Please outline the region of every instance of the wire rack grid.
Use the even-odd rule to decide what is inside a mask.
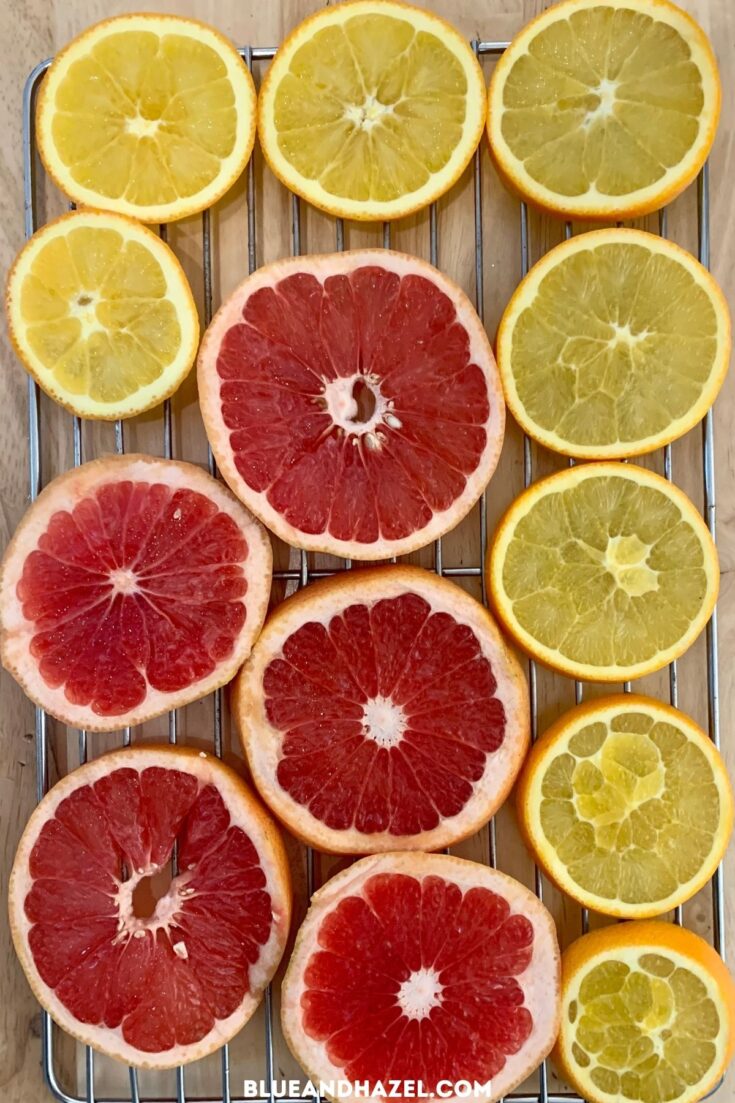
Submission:
[[[72,1094],[62,1085],[56,1062],[55,1028],[47,1012],[41,1012],[41,1054],[44,1079],[52,1096],[63,1103],[247,1103],[232,1086],[229,1045],[220,1050],[220,1091],[194,1095],[186,1090],[186,1069],[175,1069],[175,1094],[142,1094],[137,1069],[130,1068],[128,1094],[95,1093],[95,1052],[84,1047],[82,1090]],[[34,125],[35,98],[42,78],[51,62],[50,58],[38,64],[29,75],[23,92],[24,232],[28,238],[39,228]],[[475,305],[484,322],[484,252],[482,172],[482,151],[478,148],[473,162]],[[28,378],[29,497],[33,502],[42,488],[42,428],[40,392],[33,379]],[[709,735],[718,749],[720,744],[717,613],[715,609],[706,631],[707,699]],[[487,504],[484,494],[479,504],[479,545],[483,554],[478,564],[446,566],[442,538],[434,541],[433,570],[447,577],[478,580],[486,597],[482,564],[487,543]],[[704,514],[711,535],[715,538],[714,424],[711,410],[702,424],[701,450]],[[267,1090],[260,1100],[274,1103],[275,1070],[273,994],[269,986],[264,999],[263,1059],[259,1075]],[[504,1097],[514,1103],[584,1103],[575,1092],[550,1090],[546,1060],[538,1070],[538,1087],[518,1089]],[[698,258],[708,269],[710,265],[709,170],[706,164],[697,181]],[[36,794],[39,802],[49,788],[49,746],[46,713],[35,709]],[[202,213],[203,319],[208,325],[213,313],[212,245],[209,210]],[[247,169],[247,254],[249,274],[257,268],[256,207],[258,200],[253,159]],[[724,958],[724,888],[721,866],[712,879],[712,943]],[[274,580],[303,586],[334,571],[310,568],[307,553],[301,550],[297,566],[274,571]],[[212,743],[215,754],[223,756],[223,713],[222,690],[212,695]],[[525,204],[520,202],[520,264],[522,276],[529,271],[529,213]],[[527,662],[533,740],[538,736],[538,691],[536,663]],[[291,195],[291,255],[301,254],[301,207],[299,197]],[[162,453],[167,459],[173,455],[172,408],[168,399],[162,410]],[[272,60],[276,47],[241,47],[240,53],[252,74],[256,63]],[[439,238],[436,204],[429,209],[429,260],[438,265]],[[474,40],[471,46],[478,57],[496,58],[507,48],[508,42]],[[523,481],[525,488],[534,481],[534,455],[530,439],[523,438]],[[71,416],[74,466],[83,462],[82,421]],[[677,661],[668,668],[669,701],[676,707],[680,695]],[[310,897],[315,883],[314,855],[310,848],[306,854],[307,891]],[[494,819],[489,826],[489,860],[494,866],[498,857]],[[168,719],[168,741],[174,745],[178,738],[178,713],[170,712]],[[345,223],[337,218],[334,229],[336,250],[345,249]],[[88,761],[87,732],[78,732],[78,763]],[[124,424],[115,422],[115,447],[118,454],[125,451]],[[664,449],[663,467],[666,478],[673,480],[671,445]],[[534,867],[535,894],[543,898],[543,880],[539,867]],[[391,247],[391,224],[383,224],[383,247]],[[659,233],[667,235],[667,214],[664,209],[659,215]],[[574,682],[575,702],[581,703],[584,693],[583,682]],[[581,932],[588,930],[589,914],[581,909]],[[132,734],[129,728],[122,731],[122,745],[131,745]],[[216,466],[210,448],[207,461],[211,475],[216,475]],[[684,922],[680,906],[672,916],[675,923]],[[565,223],[565,237],[572,237],[572,223]],[[161,237],[167,238],[167,226],[160,226]]]

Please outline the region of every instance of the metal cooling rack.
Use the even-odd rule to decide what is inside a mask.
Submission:
[[[231,1085],[229,1045],[221,1048],[221,1092],[194,1096],[186,1091],[186,1070],[182,1066],[175,1071],[175,1095],[141,1095],[136,1069],[129,1069],[129,1093],[112,1097],[95,1093],[95,1052],[84,1047],[84,1091],[82,1095],[68,1094],[60,1082],[56,1064],[55,1028],[47,1012],[41,1013],[41,1047],[44,1079],[52,1095],[62,1103],[248,1103]],[[29,237],[39,228],[34,125],[35,98],[41,80],[50,63],[51,58],[35,66],[25,83],[23,103],[24,236]],[[41,465],[42,435],[39,388],[29,376],[28,385],[29,500],[34,501],[43,486]],[[715,609],[706,630],[708,728],[713,744],[720,746],[717,613]],[[482,206],[482,146],[474,156],[474,210],[475,306],[484,321],[484,260]],[[715,538],[714,418],[711,410],[702,423],[702,467],[704,514],[711,536]],[[480,564],[465,566],[445,565],[442,538],[434,541],[434,570],[445,577],[481,579],[483,601],[486,595],[482,564],[487,543],[487,508],[484,494],[479,509]],[[550,1091],[547,1061],[538,1070],[538,1089],[513,1091],[504,1098],[515,1103],[585,1103],[576,1093]],[[697,180],[698,257],[702,265],[710,267],[709,172],[706,164]],[[265,1019],[262,1065],[255,1078],[264,1080],[268,1092],[259,1103],[273,1103],[274,1059],[272,994],[269,987],[264,997]],[[35,709],[36,792],[39,802],[47,791],[49,750],[46,713]],[[209,210],[202,213],[203,313],[206,326],[213,314],[212,257]],[[712,943],[724,958],[724,886],[721,866],[712,878]],[[256,184],[252,157],[247,170],[248,273],[258,267],[256,233]],[[307,553],[301,550],[298,567],[274,571],[274,579],[303,585],[334,571],[310,569]],[[222,697],[220,689],[212,697],[212,741],[215,754],[223,755]],[[521,202],[519,223],[521,270],[523,276],[529,271],[529,217],[526,205]],[[291,195],[291,255],[301,254],[301,207],[299,197]],[[532,738],[538,736],[538,695],[536,663],[528,661]],[[167,459],[174,453],[170,401],[165,401],[162,419],[162,453]],[[272,60],[276,47],[243,47],[239,52],[252,73],[255,63]],[[476,55],[498,57],[508,47],[508,42],[474,40],[471,44]],[[439,238],[436,204],[429,209],[430,261],[437,266]],[[83,462],[81,419],[72,416],[69,429],[72,434],[74,466]],[[534,480],[532,442],[525,436],[523,450],[524,487]],[[676,661],[669,666],[669,697],[671,705],[678,705],[678,671]],[[309,848],[306,855],[307,889],[310,897],[314,886],[314,854]],[[495,825],[492,820],[488,827],[490,864],[497,864]],[[119,454],[125,451],[124,422],[115,422],[115,447]],[[78,755],[80,764],[87,760],[87,732],[78,732]],[[344,222],[335,219],[335,249],[344,250]],[[176,744],[178,731],[176,711],[168,715],[169,742]],[[664,472],[667,479],[673,480],[671,445],[664,449]],[[536,895],[543,896],[542,874],[535,866],[534,879]],[[383,224],[383,247],[391,246],[391,224]],[[659,232],[666,237],[667,218],[665,209],[659,215]],[[583,700],[583,683],[575,682],[575,702]],[[581,909],[581,931],[588,930],[588,910]],[[132,743],[131,729],[122,730],[123,746]],[[217,474],[211,448],[207,456],[210,473]],[[682,907],[674,913],[674,922],[682,924]],[[572,223],[565,223],[565,237],[572,237]],[[160,227],[161,237],[166,238],[166,226]]]

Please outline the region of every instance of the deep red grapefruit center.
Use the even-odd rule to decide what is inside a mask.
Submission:
[[[32,957],[43,980],[78,1022],[120,1030],[126,1043],[142,1051],[156,1053],[199,1041],[220,1021],[235,1012],[249,991],[249,974],[272,930],[272,905],[255,845],[243,829],[234,824],[217,788],[179,770],[152,767],[139,771],[122,767],[88,785],[81,786],[59,804],[54,815],[43,827],[28,859],[32,886],[25,899],[25,913],[31,925],[28,937]],[[176,842],[178,871],[148,916],[136,914],[136,887],[165,870]]]
[[[216,361],[223,417],[237,470],[251,490],[265,494],[270,505],[299,531],[369,544],[381,539],[401,539],[426,526],[436,512],[447,510],[464,491],[468,476],[476,469],[487,443],[488,393],[484,371],[471,361],[468,335],[450,298],[432,281],[420,275],[399,275],[375,264],[320,280],[305,270],[252,293],[243,306],[242,319],[224,334]]]
[[[441,1079],[486,1082],[499,1074],[508,1056],[519,1052],[534,1026],[518,978],[529,967],[533,950],[533,928],[527,917],[512,913],[505,898],[480,886],[466,890],[436,875],[420,879],[401,874],[376,874],[365,882],[359,895],[346,896],[324,919],[318,933],[318,949],[310,956],[304,973],[305,989],[301,1001],[304,1031],[312,1038],[325,1044],[328,1059],[352,1081],[422,1080],[427,1090],[434,1090]]]
[[[268,722],[283,733],[277,772],[278,784],[329,828],[410,835],[431,829],[462,811],[486,769],[487,757],[498,750],[504,740],[506,719],[491,665],[472,629],[445,612],[433,611],[423,596],[409,593],[368,604],[353,604],[325,624],[309,620],[286,640],[279,656],[270,662],[263,675]]]
[[[150,688],[172,694],[206,677],[231,654],[245,621],[247,584],[242,565],[249,549],[235,521],[202,493],[155,483],[121,481],[101,485],[70,509],[56,512],[25,562],[17,591],[25,617],[35,624],[30,649],[44,681],[53,688],[62,686],[67,700],[105,717],[120,715],[141,704]]]

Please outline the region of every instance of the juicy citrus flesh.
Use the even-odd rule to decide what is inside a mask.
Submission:
[[[490,556],[491,585],[498,614],[523,645],[550,664],[595,680],[616,680],[622,675],[634,676],[660,667],[702,628],[714,602],[718,575],[716,553],[703,522],[693,505],[661,478],[626,464],[572,468],[535,486],[513,505],[500,529]]]
[[[15,340],[29,367],[50,392],[84,416],[114,418],[145,409],[175,389],[194,361],[198,335],[196,309],[188,285],[173,254],[156,238],[139,229],[131,230],[127,220],[114,215],[82,215],[66,218],[33,240],[30,263],[23,263],[11,279],[9,295]]]
[[[562,245],[543,261],[543,276],[532,276],[501,324],[498,360],[508,400],[525,428],[547,446],[577,457],[631,455],[650,450],[686,431],[709,408],[726,369],[730,345],[728,312],[720,291],[702,267],[680,249],[651,235],[625,230],[613,230],[585,236],[585,247]]]
[[[157,222],[163,213],[173,218],[201,209],[229,187],[241,170],[253,143],[244,138],[254,127],[255,98],[251,79],[233,46],[213,31],[191,21],[162,17],[124,16],[85,33],[61,54],[57,62],[62,68],[39,107],[41,154],[68,194],[85,202],[96,196],[99,204]]]
[[[287,182],[320,205],[351,203],[350,213],[361,218],[361,204],[391,217],[391,206],[431,189],[434,182],[450,173],[437,193],[446,189],[461,171],[476,146],[485,113],[485,91],[480,72],[469,46],[441,21],[401,4],[357,4],[354,13],[335,17],[333,8],[315,17],[308,32],[299,36],[300,45],[276,60],[268,81],[274,86],[266,108],[261,107],[261,137],[267,157],[271,143],[277,146],[277,169],[288,174]],[[452,168],[459,147],[464,151],[457,169]],[[318,195],[312,194],[311,185],[318,185]]]
[[[624,1099],[644,1103],[661,1103],[665,1100],[698,1099],[697,1084],[706,1092],[715,1065],[719,1064],[727,1026],[713,980],[685,960],[653,946],[611,953],[606,960],[596,959],[579,984],[578,998],[571,1001],[565,1011],[573,1068],[582,1083],[591,1087],[590,1099]]]
[[[521,810],[550,875],[558,875],[561,884],[597,910],[636,916],[658,913],[693,894],[717,862],[726,843],[732,820],[732,798],[722,762],[704,741],[706,737],[685,719],[677,723],[676,712],[639,700],[590,710],[587,723],[570,723],[539,761],[539,779],[531,784],[539,806]]]
[[[613,209],[645,195],[647,209],[656,209],[658,195],[684,185],[703,161],[713,136],[719,101],[719,85],[714,57],[702,32],[685,14],[670,6],[639,0],[629,3],[569,3],[521,33],[518,48],[512,48],[496,98],[491,88],[491,113],[498,111],[498,125],[491,125],[491,143],[522,191],[526,180],[537,197],[570,212]]]

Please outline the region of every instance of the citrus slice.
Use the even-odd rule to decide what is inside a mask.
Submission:
[[[715,56],[704,32],[688,14],[666,0],[564,0],[546,10],[519,32],[497,63],[489,87],[488,133],[491,151],[503,177],[530,202],[564,217],[608,220],[632,218],[660,208],[682,191],[695,177],[712,147],[720,111],[721,89]]]
[[[689,253],[661,237],[631,229],[605,229],[571,238],[550,251],[529,273],[515,292],[501,320],[497,340],[498,363],[509,408],[523,429],[546,447],[576,458],[612,458],[647,453],[682,435],[703,417],[721,386],[728,368],[731,345],[731,324],[726,300],[714,279]]]
[[[486,562],[488,590],[498,617],[519,645],[532,656],[567,675],[592,681],[620,681],[640,677],[661,667],[685,651],[709,620],[717,596],[719,573],[716,549],[702,517],[683,492],[657,474],[633,465],[616,462],[574,466],[533,484],[511,505],[496,531]]]
[[[492,816],[509,792],[529,744],[529,721],[525,678],[486,610],[456,585],[420,568],[399,566],[344,572],[311,585],[282,604],[271,615],[237,681],[233,705],[254,782],[265,801],[294,834],[321,850],[359,854],[398,848],[437,850],[473,833]]]
[[[258,270],[236,289],[218,312],[202,340],[198,361],[199,398],[206,430],[221,473],[235,492],[270,529],[291,545],[366,560],[388,558],[423,546],[455,526],[477,501],[496,467],[502,442],[505,410],[497,367],[482,323],[462,290],[425,261],[383,249],[285,259]]]
[[[25,367],[49,395],[80,417],[107,419],[129,417],[157,405],[176,390],[192,366],[198,349],[199,325],[195,302],[180,264],[168,246],[150,231],[126,216],[94,211],[70,213],[43,227],[23,248],[9,274],[6,304],[11,339]]]
[[[712,876],[726,849],[733,823],[733,796],[726,769],[715,746],[688,716],[669,706],[643,696],[627,694],[593,700],[563,715],[534,745],[526,761],[517,789],[517,808],[522,832],[538,863],[555,883],[580,903],[599,912],[625,918],[643,918],[664,913],[692,897]]]
[[[701,937],[686,929],[659,920],[616,924],[587,934],[573,943],[562,955],[562,1024],[553,1056],[561,1074],[589,1103],[611,1103],[622,1099],[635,1103],[696,1103],[717,1083],[735,1050],[735,985],[721,958]]]
[[[289,931],[291,896],[287,857],[275,826],[237,774],[204,752],[146,745],[107,754],[64,777],[34,810],[19,844],[9,886],[10,923],[17,953],[36,998],[67,1033],[114,1057],[144,1068],[168,1068],[198,1059],[225,1044],[253,1014],[282,957]],[[175,846],[179,872],[170,868]]]
[[[455,28],[434,14],[393,0],[357,0],[320,10],[299,24],[281,45],[263,83],[258,100],[258,130],[263,153],[271,169],[288,188],[327,212],[350,219],[387,220],[400,218],[431,203],[449,189],[461,175],[480,141],[486,115],[486,93],[483,74],[472,50]]]
[[[550,1051],[559,1027],[559,953],[553,920],[539,900],[524,886],[492,868],[445,855],[400,852],[364,858],[330,880],[314,897],[298,935],[282,988],[281,1013],[285,1040],[313,1083],[347,1081],[353,1092],[340,1098],[359,1098],[357,1085],[367,1081],[369,1094],[381,1082],[386,1092],[393,1082],[421,1081],[426,1092],[438,1091],[451,1102],[463,1097],[450,1091],[461,1080],[483,1084],[483,1098],[492,1103],[526,1078]]]
[[[271,549],[266,533],[222,484],[194,465],[133,454],[98,459],[61,475],[47,486],[22,519],[0,566],[0,619],[3,664],[38,705],[74,728],[104,731],[134,724],[197,699],[229,681],[246,658],[264,620],[270,591]]]
[[[215,203],[239,177],[251,155],[255,134],[256,96],[252,77],[233,44],[213,28],[192,19],[160,14],[127,14],[108,19],[85,30],[58,54],[44,78],[37,105],[36,130],[39,151],[46,170],[62,191],[77,203],[131,215],[145,222],[170,222],[198,212]]]

